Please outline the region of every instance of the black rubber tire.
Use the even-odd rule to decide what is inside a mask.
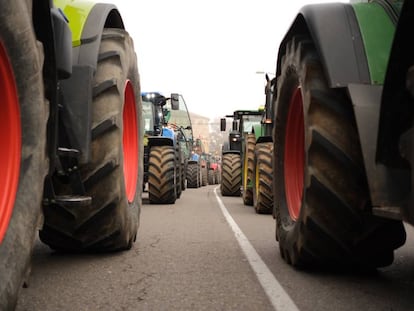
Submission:
[[[222,156],[222,168],[221,187],[221,192],[222,196],[240,196],[241,194],[242,173],[241,160],[240,155],[238,154],[227,153]]]
[[[273,211],[273,175],[272,164],[273,142],[267,142],[265,143],[260,143],[256,144],[255,149],[254,169],[253,178],[253,204],[255,211],[259,214],[271,214]]]
[[[198,163],[194,163],[190,162],[187,166],[187,188],[198,188],[199,180],[198,182],[199,176],[199,168],[198,170],[199,165]]]
[[[141,129],[142,111],[137,63],[132,40],[125,30],[119,29],[103,29],[96,71],[93,83],[93,97],[91,113],[92,123],[91,138],[92,136],[90,162],[79,167],[80,176],[87,196],[92,197],[92,202],[87,206],[78,205],[65,207],[54,204],[44,205],[45,224],[40,233],[41,240],[52,248],[62,251],[77,252],[100,252],[130,249],[135,241],[139,224],[142,191],[143,165],[143,142]],[[136,109],[138,146],[138,178],[133,199],[129,203],[126,193],[124,171],[123,138],[123,118],[126,81],[131,82],[133,88]],[[60,184],[58,176],[54,176],[54,187],[57,195],[67,194],[68,186]]]
[[[215,169],[214,171],[215,179],[215,184],[220,184],[221,182],[221,173],[219,169]]]
[[[207,186],[208,184],[208,171],[206,166],[201,168],[201,186]]]
[[[2,1],[0,7],[0,41],[9,60],[14,75],[20,113],[21,127],[21,147],[20,168],[17,190],[12,214],[4,237],[0,244],[0,310],[14,310],[19,292],[23,283],[28,277],[30,266],[31,255],[37,231],[41,224],[41,204],[43,193],[43,184],[48,165],[46,154],[46,127],[49,110],[48,105],[44,97],[44,90],[42,74],[43,58],[43,50],[37,42],[33,31],[31,7],[26,6],[27,1],[14,1],[10,2]]]
[[[254,155],[256,140],[254,134],[245,134],[245,147],[243,157],[244,157],[243,162],[243,194],[242,192],[243,203],[246,205],[253,206],[253,189],[254,159]]]
[[[184,159],[181,164],[181,185],[182,191],[186,191],[185,190],[187,187],[186,177],[187,173],[187,159]]]
[[[181,196],[182,192],[182,166],[181,164],[182,160],[181,156],[182,158],[181,148],[179,144],[177,144],[176,149],[176,181],[175,179],[176,189],[177,198],[178,200]]]
[[[174,147],[170,146],[154,146],[150,148],[149,165],[149,178],[148,182],[149,186],[149,202],[152,204],[174,204],[177,198],[176,187],[176,173],[177,175],[176,155]]]
[[[278,79],[278,86],[274,134],[274,189],[276,220],[276,237],[279,241],[280,254],[286,262],[298,267],[322,266],[356,266],[362,268],[372,268],[390,265],[393,260],[393,251],[405,242],[405,233],[402,222],[378,218],[370,214],[369,194],[359,139],[351,101],[344,89],[330,89],[325,78],[320,59],[310,38],[294,38],[287,44],[286,53],[282,60],[281,75]],[[303,128],[297,133],[302,133],[304,143],[297,147],[303,148],[304,160],[299,159],[299,163],[303,163],[303,180],[297,175],[295,181],[303,184],[303,193],[299,200],[300,210],[296,220],[292,219],[287,200],[285,180],[294,170],[285,163],[285,145],[290,141],[285,139],[288,129],[293,123],[288,124],[288,116],[294,94],[301,94],[303,104],[298,105],[303,112],[303,122],[292,128]],[[286,166],[289,171],[285,174]]]
[[[210,169],[208,171],[208,184],[211,185],[215,184],[215,177],[214,170]]]

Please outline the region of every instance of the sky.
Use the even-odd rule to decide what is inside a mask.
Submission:
[[[123,18],[126,29],[133,39],[137,55],[142,91],[157,91],[167,96],[171,93],[179,93],[183,95],[189,111],[212,119],[223,117],[238,109],[247,109],[254,110],[264,103],[265,97],[264,93],[265,79],[263,72],[275,73],[278,47],[284,35],[302,6],[313,3],[333,2],[322,0],[315,1],[297,0],[211,0],[207,1],[193,0],[105,0],[99,2],[110,2],[117,6]]]

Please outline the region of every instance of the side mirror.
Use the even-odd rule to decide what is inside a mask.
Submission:
[[[221,118],[220,121],[220,130],[222,131],[226,131],[226,120],[225,118]]]
[[[179,110],[179,97],[180,95],[176,93],[172,93],[171,96],[171,106],[172,110]]]

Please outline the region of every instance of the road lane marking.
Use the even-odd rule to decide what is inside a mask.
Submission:
[[[299,309],[277,280],[256,251],[230,214],[221,199],[217,193],[219,187],[215,187],[214,192],[220,208],[226,220],[233,231],[238,242],[242,250],[255,273],[259,281],[275,310],[292,311],[298,311]]]

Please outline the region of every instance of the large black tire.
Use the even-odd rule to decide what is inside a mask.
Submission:
[[[208,172],[208,184],[211,185],[215,184],[215,176],[214,171],[213,169],[209,169]]]
[[[176,149],[176,181],[175,179],[176,189],[177,198],[178,200],[181,196],[183,190],[182,185],[182,167],[181,163],[182,161],[182,157],[181,148],[179,144],[177,144]]]
[[[91,155],[90,162],[79,167],[80,177],[87,196],[93,198],[87,207],[80,204],[44,204],[45,224],[40,233],[41,240],[56,250],[81,252],[122,250],[131,248],[136,238],[139,222],[142,191],[143,165],[143,151],[141,125],[142,111],[137,63],[132,40],[123,29],[103,29],[96,71],[93,83],[94,88],[91,112],[92,130]],[[57,195],[67,195],[68,186],[61,183],[58,176],[54,176],[54,185]],[[133,137],[131,141],[126,137]]]
[[[369,194],[358,133],[351,102],[344,89],[329,89],[323,72],[320,60],[313,44],[309,38],[295,38],[287,44],[286,53],[282,61],[282,71],[278,81],[276,125],[274,129],[274,190],[277,229],[275,238],[279,240],[280,253],[285,261],[295,266],[302,267],[317,265],[346,266],[357,266],[363,268],[373,268],[391,264],[393,260],[393,251],[405,242],[405,233],[402,222],[378,218],[370,213],[370,205]]]
[[[227,153],[222,156],[222,165],[221,190],[221,194],[224,196],[240,196],[241,194],[242,172],[240,155],[238,154]]]
[[[148,182],[149,186],[149,200],[151,204],[174,204],[177,198],[176,187],[176,173],[177,175],[176,154],[173,146],[153,146],[150,151],[149,162],[149,178]]]
[[[243,164],[243,192],[242,197],[245,205],[253,205],[253,184],[254,162],[254,155],[256,139],[254,134],[245,134],[245,144]]]
[[[198,188],[199,186],[199,165],[198,163],[190,162],[187,166],[187,188]]]
[[[208,184],[208,171],[206,165],[205,167],[201,167],[201,186],[207,186]]]
[[[259,214],[271,214],[273,211],[273,175],[272,164],[273,142],[267,142],[263,143],[256,144],[255,149],[255,154],[253,180],[253,204],[255,211]]]
[[[36,41],[32,24],[32,14],[30,7],[26,7],[26,1],[2,1],[0,5],[0,92],[2,100],[0,107],[1,122],[0,145],[2,154],[0,182],[0,194],[1,198],[0,209],[0,310],[14,310],[18,295],[23,283],[28,277],[31,255],[37,231],[41,224],[41,204],[43,192],[43,183],[48,164],[46,154],[46,129],[48,114],[48,105],[44,98],[44,91],[42,74],[43,58],[43,51]]]

